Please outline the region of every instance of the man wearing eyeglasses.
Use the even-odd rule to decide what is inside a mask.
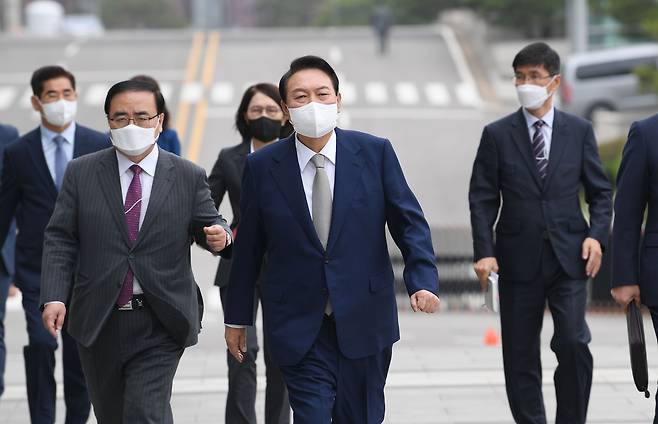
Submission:
[[[546,43],[534,43],[521,50],[513,60],[514,81],[522,109],[485,127],[473,167],[469,196],[476,272],[484,291],[491,272],[499,273],[500,308],[504,367],[508,400],[515,422],[545,424],[546,419],[542,393],[542,371],[540,357],[540,335],[546,302],[552,314],[554,330],[551,346],[559,364],[554,375],[557,402],[556,423],[585,424],[591,384],[593,363],[588,344],[591,338],[585,319],[587,295],[586,282],[597,274],[608,237],[611,217],[611,186],[602,168],[591,123],[555,109],[552,99],[560,84],[560,58]],[[582,187],[589,211],[589,224],[583,216],[579,193]]]
[[[82,364],[98,423],[173,423],[173,417],[169,401],[175,373],[184,348],[196,343],[201,324],[203,302],[191,269],[190,246],[193,241],[214,254],[230,256],[231,230],[215,208],[203,169],[184,159],[158,148],[156,142],[161,131],[164,114],[164,100],[158,88],[149,82],[128,80],[115,84],[108,92],[105,103],[113,149],[107,149],[72,162],[66,173],[53,215],[45,231],[42,287],[43,323],[51,334],[56,335],[68,315],[68,331],[78,344]]]
[[[43,236],[45,228],[52,214],[57,196],[61,189],[65,170],[72,159],[110,146],[106,135],[82,126],[75,122],[77,96],[74,75],[59,66],[47,66],[34,71],[31,80],[33,94],[31,101],[33,109],[41,115],[41,125],[6,147],[0,185],[0,246],[8,236],[12,221],[15,217],[18,229],[15,253],[15,283],[22,293],[22,300],[28,332],[28,345],[23,348],[29,409],[32,423],[55,423],[56,384],[54,376],[55,360],[54,353],[58,346],[58,340],[46,331],[42,325],[39,305]],[[64,386],[64,398],[66,406],[66,424],[86,423],[90,410],[89,398],[79,360],[76,344],[67,331],[62,331],[62,346]],[[71,294],[66,292],[65,299]]]

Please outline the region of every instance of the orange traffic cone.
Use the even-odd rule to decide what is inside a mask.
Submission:
[[[490,346],[494,347],[499,345],[500,341],[500,338],[497,332],[493,327],[489,327],[486,331],[484,337],[484,343],[486,346]]]

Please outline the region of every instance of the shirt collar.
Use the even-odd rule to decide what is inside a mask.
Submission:
[[[75,136],[76,124],[74,120],[63,132],[59,133],[53,131],[47,128],[43,125],[40,126],[41,136],[50,142],[58,135],[63,136],[67,143],[72,144]]]
[[[303,171],[311,159],[316,153],[301,142],[296,133],[295,138],[295,144],[299,166],[301,171]],[[336,159],[336,132],[332,130],[332,134],[327,143],[319,153],[325,156],[335,167]]]
[[[154,177],[158,159],[159,153],[159,149],[157,144],[150,153],[138,164],[142,170],[152,177]],[[122,154],[117,150],[116,154],[118,161],[119,174],[120,176],[127,172],[131,166],[135,164],[128,158]]]
[[[552,129],[554,120],[555,112],[555,108],[551,106],[551,108],[541,119],[548,128]],[[539,121],[540,119],[531,114],[524,108],[522,108],[523,113],[528,127],[531,129],[535,122]]]

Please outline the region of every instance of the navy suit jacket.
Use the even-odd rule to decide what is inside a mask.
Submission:
[[[53,211],[58,193],[47,165],[42,146],[40,127],[19,138],[5,149],[0,188],[0,244],[6,239],[11,222],[15,218],[19,230],[16,241],[15,280],[19,287],[39,288],[40,284],[41,261],[43,248],[44,232]],[[109,138],[104,134],[76,124],[73,158],[78,157],[110,146]]]
[[[531,281],[538,273],[543,240],[549,240],[564,271],[572,279],[586,279],[585,262],[581,257],[583,240],[588,237],[598,240],[604,249],[608,241],[612,207],[611,185],[602,168],[592,127],[589,122],[575,116],[555,110],[547,177],[541,182],[533,154],[527,125],[523,112],[520,110],[485,127],[473,167],[469,195],[475,261],[487,257],[497,257],[501,278],[512,281]],[[590,214],[589,225],[583,216],[579,194],[583,187]],[[493,230],[497,220],[495,236]]]
[[[423,289],[438,293],[438,276],[429,228],[419,204],[406,182],[398,160],[389,141],[359,132],[336,129],[337,143],[335,184],[331,227],[326,252],[317,236],[307,206],[297,158],[294,135],[265,147],[247,157],[242,186],[240,231],[236,241],[225,312],[225,323],[252,325],[254,292],[264,254],[268,255],[262,278],[264,325],[272,358],[281,365],[297,364],[313,345],[322,324],[326,302],[330,297],[335,319],[339,349],[348,358],[360,358],[378,353],[399,339],[394,280],[385,231],[387,225],[405,260],[404,280],[409,295]]]
[[[642,303],[652,307],[658,306],[658,233],[658,159],[658,144],[655,139],[658,134],[658,114],[647,119],[633,123],[629,132],[617,178],[617,193],[615,201],[615,218],[613,228],[613,268],[612,287],[639,284]],[[641,242],[642,225],[646,213],[646,222],[643,241]]]
[[[2,262],[9,275],[14,275],[14,261],[15,239],[15,226],[11,225],[4,242],[4,245],[0,244],[1,247],[0,252],[0,262]],[[8,145],[19,137],[19,133],[13,126],[5,125],[0,125],[0,176],[2,172],[2,166],[4,151]]]

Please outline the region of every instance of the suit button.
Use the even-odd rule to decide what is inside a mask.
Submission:
[[[330,260],[330,258],[326,256],[324,258],[324,262],[325,264],[329,264]]]

